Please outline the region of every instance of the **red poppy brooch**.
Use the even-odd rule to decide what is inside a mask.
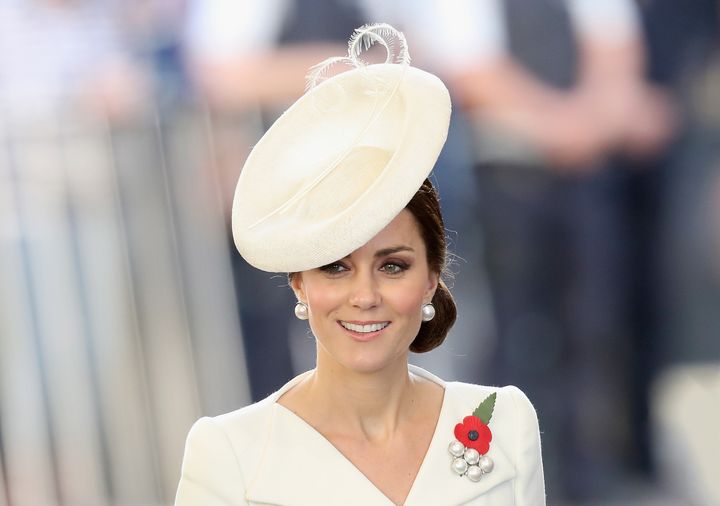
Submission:
[[[464,417],[463,421],[455,426],[454,433],[456,439],[450,443],[448,450],[452,457],[451,469],[460,476],[465,476],[472,481],[477,482],[486,474],[492,471],[494,465],[492,459],[486,455],[489,449],[492,438],[492,433],[488,425],[492,417],[496,399],[496,393],[492,393],[475,409],[472,415]]]

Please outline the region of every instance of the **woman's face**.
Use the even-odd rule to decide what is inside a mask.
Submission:
[[[431,300],[438,283],[438,274],[430,271],[427,263],[426,250],[417,222],[409,211],[403,210],[394,220],[366,244],[346,257],[326,266],[295,274],[292,279],[292,285],[297,297],[308,305],[310,326],[318,342],[318,361],[329,360],[339,366],[360,372],[373,372],[400,360],[406,361],[409,348],[421,326],[421,306]]]

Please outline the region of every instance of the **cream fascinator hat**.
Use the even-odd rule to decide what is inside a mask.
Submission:
[[[282,114],[251,151],[241,172],[233,201],[232,224],[234,240],[241,255],[253,266],[269,272],[297,272],[322,266],[344,257],[367,242],[393,220],[412,198],[432,169],[446,139],[451,109],[448,90],[436,76],[411,66],[404,35],[387,24],[364,25],[355,31],[349,42],[348,56],[331,58],[310,69],[307,92]],[[384,64],[366,64],[360,55],[376,43],[384,46],[388,56]],[[352,68],[327,79],[328,69],[336,65],[348,65]]]

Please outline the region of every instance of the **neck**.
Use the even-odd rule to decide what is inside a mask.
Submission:
[[[398,426],[407,415],[417,393],[416,383],[409,374],[407,360],[401,360],[378,371],[368,372],[361,372],[350,370],[318,353],[317,367],[308,385],[308,398],[317,412],[322,413],[325,420],[334,427],[341,427],[356,434],[361,433],[370,440],[384,439],[392,436]]]

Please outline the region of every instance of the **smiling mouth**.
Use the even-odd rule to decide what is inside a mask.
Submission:
[[[339,321],[340,325],[346,329],[354,332],[361,333],[368,333],[377,332],[387,327],[391,322],[384,322],[365,324],[357,324],[343,321]]]

